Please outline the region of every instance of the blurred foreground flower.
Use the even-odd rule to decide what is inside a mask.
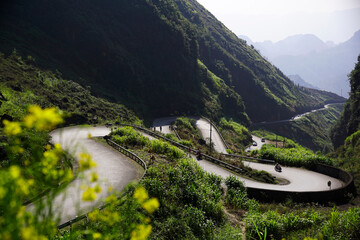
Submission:
[[[25,126],[29,129],[34,128],[37,130],[41,131],[50,130],[54,129],[59,124],[63,123],[62,112],[54,107],[50,108],[42,109],[38,106],[34,105],[29,107],[28,112],[29,110],[29,114],[25,116],[24,121]]]
[[[16,122],[11,122],[7,120],[5,120],[3,121],[4,127],[4,133],[9,136],[13,136],[18,134],[22,131],[20,123]]]

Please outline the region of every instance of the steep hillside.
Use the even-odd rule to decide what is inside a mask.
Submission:
[[[354,69],[349,76],[351,88],[350,96],[346,104],[343,112],[341,117],[336,125],[332,130],[332,140],[335,147],[338,148],[332,155],[337,158],[337,164],[344,169],[352,173],[354,177],[354,181],[357,188],[358,193],[360,193],[360,55],[358,61]]]
[[[67,116],[65,124],[70,125],[70,124],[103,123],[106,121],[115,121],[138,122],[138,118],[134,114],[134,113],[123,106],[118,104],[111,103],[103,99],[97,98],[91,95],[90,87],[84,88],[75,82],[63,79],[59,73],[54,73],[50,71],[45,71],[40,69],[34,65],[33,59],[23,59],[15,53],[6,58],[0,53],[0,127],[4,118],[8,118],[16,120],[22,119],[26,112],[29,105],[37,104],[44,108],[54,106],[58,107],[65,112]]]
[[[332,140],[335,147],[339,147],[339,146],[344,144],[345,139],[354,133],[360,130],[360,55],[359,55],[357,64],[355,66],[354,70],[350,73],[349,77],[351,88],[350,96],[346,104],[342,115],[336,125],[332,130]]]
[[[276,68],[263,59],[261,55],[237,37],[194,0],[130,0],[118,1],[114,0],[96,1],[91,0],[73,1],[13,0],[0,2],[0,51],[8,55],[16,48],[18,53],[25,57],[29,55],[35,58],[38,66],[60,71],[65,78],[74,80],[85,86],[90,86],[94,93],[130,107],[145,118],[149,118],[172,114],[204,114],[215,119],[225,116],[246,124],[249,123],[248,115],[254,122],[265,120],[273,120],[291,117],[296,112],[300,112],[317,107],[328,101],[342,101],[336,96],[324,95],[320,92],[315,92],[311,97],[307,92],[293,84]]]

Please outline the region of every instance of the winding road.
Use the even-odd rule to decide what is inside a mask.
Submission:
[[[301,192],[322,191],[329,191],[328,181],[332,181],[331,189],[341,188],[344,184],[343,182],[335,178],[330,177],[326,175],[307,170],[305,169],[289,167],[283,167],[281,173],[276,172],[274,169],[274,165],[264,164],[244,161],[244,164],[256,170],[263,170],[268,172],[277,178],[286,179],[289,183],[285,185],[281,185],[267,184],[244,178],[232,173],[225,169],[215,164],[205,160],[198,161],[198,163],[205,171],[210,172],[225,178],[231,175],[236,175],[244,184],[247,187],[262,189],[269,189],[283,191]],[[226,149],[222,139],[216,129],[212,127],[212,137],[214,145],[214,149],[221,153],[226,153]],[[210,124],[206,119],[198,118],[196,124],[202,136],[208,138],[210,134]],[[166,122],[166,118],[162,118],[160,122],[166,126],[171,124],[171,122]],[[170,121],[175,121],[172,117]],[[260,137],[257,142],[261,142]],[[155,122],[159,124],[159,120]]]
[[[257,123],[253,123],[252,126],[257,126],[270,125],[275,124],[284,123],[292,121],[295,121],[300,119],[305,116],[315,112],[322,111],[328,109],[330,105],[343,104],[345,103],[332,103],[330,104],[325,104],[323,108],[315,109],[311,111],[306,112],[301,114],[299,114],[294,117],[290,119],[281,120],[268,122],[264,121],[264,122]]]
[[[110,147],[96,141],[88,137],[101,137],[110,133],[109,129],[105,127],[69,127],[56,130],[51,133],[53,143],[60,143],[64,149],[74,156],[84,152],[92,155],[92,159],[97,163],[96,171],[99,177],[97,183],[90,184],[88,180],[94,170],[88,170],[82,173],[83,177],[78,177],[66,187],[66,189],[57,195],[53,202],[53,208],[56,215],[60,220],[60,225],[70,220],[74,219],[79,215],[86,213],[101,205],[103,200],[113,192],[108,191],[110,186],[116,191],[120,191],[132,181],[139,179],[144,170],[136,163]],[[244,186],[254,188],[298,192],[325,191],[330,190],[326,183],[330,180],[332,183],[332,189],[341,188],[344,183],[337,179],[318,173],[303,169],[288,167],[283,167],[283,173],[275,173],[273,165],[250,162],[244,161],[245,164],[254,169],[266,171],[278,178],[286,179],[289,183],[285,185],[278,185],[262,183],[240,177],[219,166],[205,160],[202,160],[197,162],[205,171],[210,172],[225,178],[230,175],[234,175],[244,182]],[[90,202],[85,202],[81,199],[83,190],[80,188],[85,182],[87,186],[93,186],[98,183],[102,189],[96,201]],[[214,127],[212,127],[212,140],[215,150],[220,153],[226,153],[226,147],[221,137]],[[161,129],[163,133],[172,133],[169,127],[176,117],[158,119],[153,123],[157,131]],[[200,118],[196,118],[196,124],[202,136],[205,140],[210,138],[210,124],[207,120]],[[34,211],[34,205],[31,204],[27,206],[27,211]]]
[[[76,179],[67,186],[65,190],[55,197],[53,204],[56,213],[60,219],[59,225],[73,219],[78,215],[84,214],[101,205],[102,201],[114,191],[120,191],[132,181],[139,179],[143,170],[139,165],[132,160],[126,157],[110,147],[89,138],[89,133],[93,137],[101,137],[110,133],[109,129],[105,127],[70,127],[56,130],[51,133],[53,143],[60,143],[64,149],[68,151],[73,156],[77,156],[81,153],[87,153],[91,154],[93,160],[98,165],[93,169],[82,172],[83,176]],[[84,184],[91,187],[98,183],[103,190],[98,196],[97,200],[92,202],[85,202],[81,200],[83,191],[80,187]],[[91,184],[85,179],[89,179],[94,170],[98,175],[98,182]],[[30,211],[35,207],[31,204],[26,207]],[[113,189],[111,193],[108,190],[111,185]]]

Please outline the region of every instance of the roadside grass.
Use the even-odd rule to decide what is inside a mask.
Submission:
[[[230,120],[226,120],[225,118],[221,118],[220,122],[219,123],[219,130],[224,138],[229,147],[229,150],[233,153],[243,154],[244,152],[245,147],[252,143],[252,139],[250,131],[244,126],[234,121]]]
[[[248,239],[257,239],[259,231],[262,235],[266,232],[270,239],[279,239],[283,238],[290,239],[303,239],[310,237],[320,239],[359,239],[360,227],[360,208],[357,207],[341,212],[335,208],[330,211],[326,211],[320,212],[316,209],[310,208],[290,211],[285,213],[280,213],[275,210],[269,210],[263,213],[259,212],[248,212],[245,220],[246,222],[246,234]]]

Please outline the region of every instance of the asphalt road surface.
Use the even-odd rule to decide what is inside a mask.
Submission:
[[[261,138],[254,135],[252,135],[252,137],[253,143],[256,142],[256,146],[255,147],[252,143],[252,145],[247,148],[246,151],[250,151],[255,150],[255,149],[260,150],[263,145],[266,144],[266,141],[264,142],[261,141]]]
[[[56,130],[51,133],[53,143],[60,143],[62,147],[72,154],[73,156],[77,156],[83,152],[91,154],[93,159],[97,164],[97,168],[83,172],[83,176],[76,179],[68,185],[66,189],[62,192],[54,199],[53,204],[55,211],[60,219],[59,225],[66,222],[95,208],[100,206],[104,199],[112,193],[108,191],[110,186],[116,191],[120,191],[132,181],[137,180],[142,171],[136,163],[110,147],[97,142],[88,138],[89,133],[93,137],[106,135],[111,131],[105,127],[70,127]],[[97,172],[99,178],[97,182],[103,190],[98,196],[97,200],[92,202],[85,202],[81,200],[83,191],[80,186],[84,183],[89,186],[95,186],[85,179],[89,179],[93,170]],[[31,211],[34,205],[30,204],[27,208]]]
[[[219,153],[227,153],[225,145],[221,137],[214,127],[212,125],[211,130],[211,141],[213,144],[214,150]],[[210,137],[210,124],[207,120],[200,118],[201,119],[196,119],[196,125],[199,130],[202,137],[208,143],[209,143]]]
[[[203,159],[197,162],[205,171],[210,172],[225,178],[231,175],[235,175],[243,182],[246,187],[249,187],[261,189],[269,189],[283,191],[303,192],[320,191],[326,191],[330,189],[327,184],[329,180],[332,182],[331,189],[334,189],[342,187],[344,183],[337,179],[330,177],[326,175],[303,169],[298,168],[286,167],[282,167],[282,171],[283,172],[279,173],[274,170],[274,165],[249,162],[244,161],[244,164],[254,169],[267,171],[274,176],[278,178],[286,179],[289,183],[285,185],[278,185],[263,183],[248,179],[238,176],[219,166]]]

